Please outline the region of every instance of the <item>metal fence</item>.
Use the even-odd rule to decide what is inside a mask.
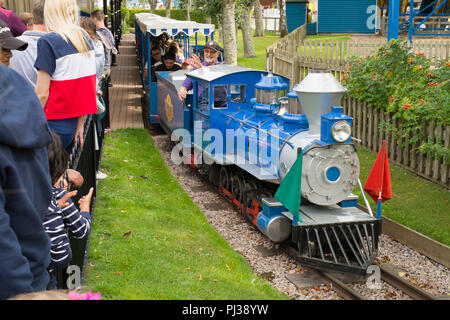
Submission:
[[[99,169],[104,139],[105,129],[109,128],[109,98],[108,81],[103,81],[103,96],[105,100],[106,109],[103,117],[100,121],[97,115],[89,115],[86,119],[84,126],[84,142],[83,146],[76,144],[70,157],[69,164],[69,168],[76,170],[84,177],[84,184],[79,188],[76,196],[71,199],[78,209],[78,200],[84,195],[88,193],[90,188],[93,187],[94,191],[91,202],[90,212],[93,220],[96,200],[97,186],[96,173]],[[69,236],[72,254],[71,266],[77,266],[81,272],[80,285],[84,284],[84,279],[88,255],[90,239],[90,234],[82,239],[75,239]],[[67,286],[67,278],[68,280],[67,268],[55,270],[57,281],[57,287],[60,289],[74,289]]]

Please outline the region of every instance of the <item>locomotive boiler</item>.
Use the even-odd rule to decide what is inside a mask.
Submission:
[[[288,92],[290,82],[287,78],[262,71],[227,65],[216,65],[188,72],[158,73],[158,112],[160,125],[179,142],[177,152],[183,150],[192,164],[204,166],[208,169],[210,180],[243,214],[249,221],[274,242],[286,242],[297,249],[297,260],[307,266],[353,272],[364,273],[377,254],[381,222],[357,207],[358,197],[352,193],[359,181],[359,162],[355,147],[351,142],[352,118],[344,113],[340,102],[345,90],[332,74],[322,70],[311,70],[307,77]],[[273,196],[285,179],[300,153],[302,157],[301,176],[301,188],[289,191],[301,195],[301,203],[298,212],[291,212]],[[193,81],[193,88],[185,101],[179,101],[177,91],[186,75]]]

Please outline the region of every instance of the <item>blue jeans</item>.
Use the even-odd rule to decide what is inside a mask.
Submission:
[[[66,119],[47,120],[50,130],[56,131],[54,132],[59,135],[63,147],[64,147],[70,156],[74,143],[74,138],[77,126],[78,118],[70,118]]]

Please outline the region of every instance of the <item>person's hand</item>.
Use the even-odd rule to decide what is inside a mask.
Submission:
[[[74,138],[74,143],[76,144],[79,138],[80,143],[80,147],[82,147],[84,142],[84,124],[86,117],[87,116],[79,116],[77,120],[77,126]]]
[[[94,189],[91,187],[87,195],[86,195],[79,199],[78,204],[79,204],[80,212],[86,212],[90,213],[90,204]]]
[[[178,94],[178,96],[181,101],[185,99],[186,99],[187,93],[187,89],[183,86],[179,89]]]
[[[200,59],[196,54],[192,54],[191,58],[191,62],[190,64],[194,67],[198,69],[203,67],[203,66]]]
[[[68,183],[64,177],[64,175],[62,175],[54,184],[53,186],[57,188],[61,188],[65,190],[66,192],[68,189]]]
[[[82,147],[84,142],[83,135],[84,137],[84,127],[82,126],[78,126],[80,127],[77,127],[74,138],[74,143],[78,143],[77,142],[79,138],[80,143],[80,147]]]
[[[77,171],[72,169],[67,169],[66,172],[67,172],[67,176],[69,181],[73,186],[77,188],[81,187],[84,181],[84,179],[82,175]]]
[[[58,206],[62,209],[63,209],[71,204],[70,203],[69,204],[68,199],[76,195],[77,193],[76,189],[75,191],[67,192],[61,199],[57,200]]]

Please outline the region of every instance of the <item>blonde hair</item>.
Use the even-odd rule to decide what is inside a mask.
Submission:
[[[71,300],[70,296],[69,296],[67,291],[59,290],[53,290],[51,291],[44,291],[28,293],[20,294],[9,299],[10,300]]]
[[[49,32],[54,32],[59,34],[67,43],[69,39],[78,52],[90,56],[89,50],[80,27],[78,26],[79,22],[79,9],[76,0],[46,0],[44,8],[44,18],[46,27]]]

